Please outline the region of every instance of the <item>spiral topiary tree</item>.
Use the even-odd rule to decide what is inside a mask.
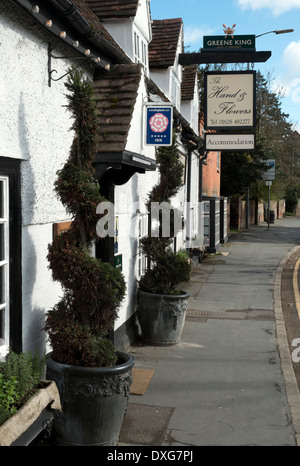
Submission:
[[[182,251],[174,252],[171,247],[174,237],[174,210],[171,210],[171,218],[170,233],[168,236],[164,236],[162,225],[162,213],[160,212],[158,231],[156,235],[150,235],[142,239],[141,244],[142,251],[148,257],[148,267],[145,273],[139,282],[140,290],[150,293],[169,295],[172,294],[181,294],[177,288],[180,283],[188,281],[191,275],[191,267],[186,254]],[[175,133],[173,136],[173,144],[169,147],[159,147],[157,154],[157,161],[159,168],[159,181],[153,188],[148,198],[147,208],[150,223],[151,221],[151,211],[153,203],[163,204],[164,203],[171,204],[172,197],[176,195],[182,185],[184,167],[179,158],[178,148]]]
[[[107,367],[115,365],[117,361],[116,349],[107,336],[117,316],[118,308],[124,297],[125,291],[124,278],[119,270],[91,255],[91,244],[99,239],[96,233],[96,225],[100,218],[96,211],[97,205],[106,200],[100,195],[98,183],[95,181],[93,164],[96,148],[97,123],[92,84],[81,72],[73,68],[70,72],[66,88],[70,91],[67,95],[68,107],[73,119],[73,130],[75,135],[67,162],[58,174],[54,189],[72,219],[71,228],[58,236],[49,247],[48,253],[49,267],[52,272],[53,279],[61,283],[64,293],[62,299],[47,313],[45,326],[53,350],[52,357],[59,363],[87,367]]]

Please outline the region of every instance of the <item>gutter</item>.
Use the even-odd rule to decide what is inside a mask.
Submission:
[[[74,3],[69,0],[48,0],[48,2],[54,6],[59,12],[70,24],[80,35],[83,38],[85,38],[92,42],[96,47],[103,51],[107,51],[115,58],[117,62],[123,64],[127,64],[131,63],[130,58],[123,52],[116,47],[97,32],[82,15]]]
[[[69,0],[35,0],[10,0],[21,7],[39,24],[63,43],[68,45],[75,51],[84,58],[88,59],[95,65],[101,69],[109,71],[112,62],[126,64],[131,63],[131,61],[124,52],[98,33],[96,29],[92,27],[87,19],[81,13],[76,5]],[[73,32],[66,37],[62,37],[60,34],[63,29],[63,25]],[[46,20],[51,18],[51,16],[55,16],[55,20],[50,28],[45,25]],[[91,56],[87,56],[85,52],[89,45],[93,48]],[[74,45],[78,39],[86,46]],[[100,60],[95,64],[95,59],[100,53]]]

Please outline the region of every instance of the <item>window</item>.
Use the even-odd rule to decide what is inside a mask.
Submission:
[[[145,69],[146,74],[148,74],[148,49],[147,44],[140,35],[136,32],[134,32],[134,55],[135,63],[142,63]]]
[[[178,76],[173,72],[172,71],[171,84],[171,97],[172,101],[178,110],[180,107],[180,83],[178,79]]]
[[[139,229],[138,234],[139,242],[143,237],[147,236],[148,230],[148,214],[143,214],[139,216]],[[142,252],[140,248],[139,247],[138,262],[138,278],[139,278],[145,274],[146,268],[147,259],[145,255]]]
[[[9,220],[9,206],[8,177],[1,177],[0,178],[0,354],[6,352],[9,339]]]
[[[140,39],[137,33],[135,31],[134,36],[134,45],[135,61],[136,63],[140,62]]]
[[[21,192],[20,169],[21,161],[3,157],[0,157],[0,360],[5,356],[9,348],[16,352],[22,351],[22,273],[21,258],[22,254],[21,245],[21,239],[22,235],[21,230]]]

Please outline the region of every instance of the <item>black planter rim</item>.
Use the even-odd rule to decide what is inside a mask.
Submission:
[[[55,370],[62,373],[67,373],[70,375],[79,375],[85,377],[98,377],[108,375],[117,375],[125,373],[132,369],[134,365],[135,361],[133,356],[125,352],[117,351],[118,359],[122,361],[122,363],[112,367],[97,367],[93,368],[89,367],[74,366],[66,364],[61,363],[56,361],[52,358],[52,352],[46,355],[46,363],[48,368]]]
[[[139,288],[138,292],[140,295],[145,294],[146,296],[159,297],[157,298],[162,297],[170,300],[172,299],[176,300],[181,299],[188,299],[190,296],[190,294],[191,293],[180,290],[180,293],[183,293],[181,294],[157,294],[144,291],[140,289]]]

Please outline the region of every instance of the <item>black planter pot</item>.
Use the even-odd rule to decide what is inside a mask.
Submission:
[[[180,342],[185,320],[188,301],[190,294],[182,292],[182,295],[163,295],[150,293],[139,290],[138,301],[139,316],[142,333],[143,342],[153,345],[158,346],[174,345]]]
[[[127,407],[132,379],[132,368],[134,364],[134,358],[126,353],[118,352],[119,364],[111,368],[91,368],[79,367],[61,364],[53,360],[50,353],[46,360],[48,378],[55,381],[61,398],[62,410],[60,414],[55,416],[53,426],[54,441],[59,445],[74,446],[101,446],[116,445]]]

